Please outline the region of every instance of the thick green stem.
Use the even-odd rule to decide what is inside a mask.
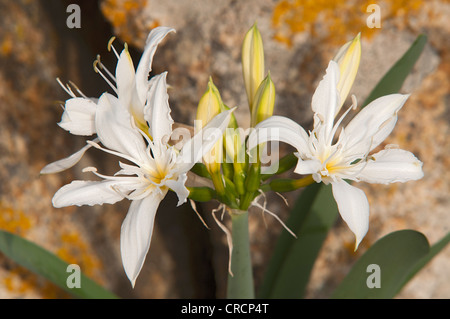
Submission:
[[[227,298],[232,299],[252,299],[255,297],[254,292],[254,288],[252,266],[250,252],[248,220],[248,211],[232,210],[231,216],[232,220],[232,241],[233,247],[231,259],[231,271],[233,274],[228,276]]]

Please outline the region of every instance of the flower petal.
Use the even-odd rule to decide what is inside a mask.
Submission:
[[[357,177],[358,180],[373,183],[380,183],[385,184],[397,182],[405,182],[411,180],[416,180],[420,179],[424,176],[422,169],[423,163],[416,158],[411,152],[399,149],[386,149],[370,156],[368,161],[364,168]]]
[[[185,187],[185,183],[187,179],[187,174],[185,173],[180,175],[179,175],[177,180],[167,180],[166,185],[176,193],[178,197],[178,201],[177,206],[178,206],[186,202],[189,195],[189,190]]]
[[[184,144],[177,158],[177,171],[181,173],[189,171],[195,163],[199,162],[206,153],[210,151],[217,141],[222,137],[224,132],[227,127],[230,120],[232,111],[234,111],[234,108],[220,113],[217,115],[210,121],[197,133],[189,140]]]
[[[326,70],[326,74],[320,82],[312,98],[312,109],[315,114],[314,119],[314,128],[318,127],[320,123],[325,126],[325,130],[326,132],[324,138],[328,141],[328,136],[331,132],[333,127],[333,123],[339,107],[340,106],[339,99],[339,93],[337,87],[340,75],[339,66],[335,61],[331,60]]]
[[[143,109],[144,103],[141,103],[137,95],[136,86],[135,71],[134,67],[133,62],[127,48],[125,48],[121,53],[117,63],[116,72],[116,78],[117,86],[118,98],[122,106],[135,117],[136,121],[141,124],[145,124],[143,114]]]
[[[127,276],[133,287],[143,265],[150,246],[156,212],[159,205],[166,194],[156,191],[141,200],[136,200],[132,201],[127,214],[121,226],[120,245],[123,266]]]
[[[79,206],[86,205],[92,206],[98,204],[112,204],[123,199],[125,197],[116,190],[120,184],[120,182],[114,181],[83,181],[77,180],[60,188],[54,195],[52,200],[53,206],[57,208],[75,205]]]
[[[88,149],[92,147],[92,145],[88,144],[82,148],[78,151],[68,157],[51,163],[45,166],[40,172],[40,174],[48,174],[57,173],[65,170],[72,167],[80,161],[80,160]],[[96,143],[100,140],[97,138],[92,141]]]
[[[159,44],[165,37],[168,33],[172,32],[176,32],[175,29],[167,27],[157,27],[152,30],[148,36],[146,41],[146,45],[137,68],[136,71],[136,87],[138,96],[140,101],[142,105],[144,105],[148,89],[148,80],[149,74],[152,69],[152,65],[153,57]]]
[[[153,139],[153,141],[161,141],[168,140],[172,132],[172,125],[174,122],[170,114],[171,110],[168,101],[167,87],[166,80],[167,72],[165,72],[152,78],[152,86],[151,86],[147,96],[147,103],[144,109],[144,118],[149,124],[149,132]]]
[[[369,225],[369,204],[366,196],[363,191],[350,185],[342,179],[341,181],[331,182],[333,195],[338,206],[339,212],[344,221],[345,221],[350,229],[355,235],[356,239],[355,246],[355,251],[368,231]]]
[[[336,113],[338,113],[346,99],[355,79],[360,62],[361,50],[360,33],[354,39],[348,42],[343,46],[341,48],[333,59],[335,61],[338,63],[340,70],[340,78],[337,86],[340,96],[340,104],[338,108]]]
[[[125,48],[120,54],[116,68],[116,79],[117,83],[118,97],[124,106],[128,106],[131,101],[131,97],[132,93],[135,88],[135,71],[132,59],[127,48]]]
[[[80,97],[77,97],[66,100],[65,107],[61,120],[58,124],[59,126],[72,134],[77,135],[88,136],[96,133],[94,117],[95,117],[96,105],[92,100]]]
[[[323,165],[320,160],[316,159],[307,160],[303,160],[299,159],[299,160],[296,167],[294,171],[295,173],[304,175],[318,173],[321,169]]]
[[[375,148],[392,132],[397,120],[397,113],[402,107],[409,96],[410,95],[395,94],[391,94],[379,98],[373,101],[358,113],[345,128],[345,135],[347,139],[346,144],[347,149],[352,148],[352,153],[361,153],[363,154]]]
[[[126,111],[115,97],[107,93],[103,93],[99,100],[95,119],[97,134],[102,144],[111,149],[130,156],[142,162],[145,161],[146,155],[146,146],[142,136],[138,131],[138,130],[132,127],[132,120],[130,113]]]
[[[297,149],[301,157],[305,154],[309,153],[308,141],[309,139],[305,130],[299,125],[297,123],[286,117],[280,116],[273,116],[255,125],[255,129],[250,134],[248,140],[248,149],[251,150],[259,144],[265,143],[269,141],[279,141],[290,144]]]

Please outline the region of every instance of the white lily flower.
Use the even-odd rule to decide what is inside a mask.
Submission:
[[[331,183],[333,195],[337,203],[340,214],[356,237],[355,251],[367,232],[369,224],[369,208],[368,201],[363,191],[349,184],[344,180],[360,181],[385,184],[419,179],[423,177],[422,164],[412,153],[399,149],[386,149],[369,156],[371,151],[381,144],[391,132],[396,124],[398,111],[402,108],[409,95],[393,94],[381,97],[373,101],[358,113],[345,128],[341,130],[336,142],[334,138],[341,123],[350,110],[356,107],[355,97],[353,105],[334,123],[340,104],[338,85],[340,73],[338,64],[330,60],[325,76],[318,86],[312,98],[312,109],[314,113],[314,128],[309,134],[299,125],[290,119],[280,116],[273,116],[258,124],[255,131],[249,137],[249,149],[270,140],[276,140],[288,143],[297,149],[298,163],[294,171],[299,174],[311,174],[316,182]]]
[[[143,130],[147,131],[144,116],[144,111],[147,93],[152,84],[153,80],[147,78],[152,69],[152,63],[155,52],[158,45],[165,37],[169,32],[175,32],[174,29],[167,27],[157,27],[152,30],[148,36],[145,48],[135,72],[131,57],[126,46],[120,55],[112,48],[118,59],[115,76],[101,63],[99,57],[94,63],[94,70],[99,73],[110,86],[117,95],[122,107],[126,108],[133,116],[138,126]],[[65,86],[58,80],[63,89],[72,97],[65,102],[64,112],[59,126],[64,129],[75,135],[88,136],[96,134],[95,117],[97,104],[97,100],[84,95],[76,86],[72,85],[81,96],[76,96],[69,85]],[[81,159],[84,153],[93,145],[89,144],[70,156],[61,160],[51,163],[46,166],[41,170],[41,174],[57,173],[73,166]],[[106,72],[106,76],[102,71]],[[94,142],[98,142],[97,138]]]
[[[148,103],[144,115],[150,124],[149,133],[153,139],[135,127],[135,119],[123,107],[120,100],[105,92],[100,98],[95,117],[95,124],[98,137],[103,146],[90,141],[91,145],[107,152],[128,160],[130,164],[119,162],[121,169],[113,176],[107,176],[97,173],[97,168],[88,168],[83,171],[90,171],[104,180],[98,181],[85,181],[77,180],[59,189],[53,197],[53,206],[58,207],[103,204],[111,204],[126,198],[132,201],[127,215],[121,227],[121,252],[124,269],[133,287],[143,265],[150,245],[155,215],[160,203],[170,188],[178,195],[178,206],[186,201],[189,192],[185,185],[187,173],[215,144],[218,139],[222,138],[223,133],[228,124],[232,110],[221,113],[214,118],[179,150],[167,143],[172,132],[173,121],[170,114],[165,73],[155,76],[154,85],[148,93]]]

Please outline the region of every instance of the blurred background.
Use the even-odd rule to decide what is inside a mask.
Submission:
[[[275,114],[289,116],[308,129],[312,126],[311,97],[329,61],[343,44],[361,32],[363,53],[359,72],[352,90],[361,103],[383,75],[408,48],[420,33],[428,35],[428,45],[400,92],[412,94],[399,114],[398,125],[386,142],[413,152],[424,164],[425,177],[421,181],[388,185],[358,184],[368,195],[371,210],[370,229],[357,252],[353,252],[353,235],[340,219],[330,233],[317,260],[306,298],[327,298],[358,257],[380,237],[398,229],[414,229],[424,233],[432,245],[450,230],[450,148],[449,137],[450,115],[450,0],[377,1],[215,0],[191,1],[113,0],[85,1],[41,0],[0,0],[0,228],[20,235],[50,250],[69,263],[77,263],[83,272],[120,296],[126,298],[225,298],[228,255],[225,235],[212,220],[210,213],[218,204],[199,205],[199,209],[211,229],[206,229],[187,203],[176,209],[176,197],[167,196],[158,212],[150,251],[134,290],[130,285],[122,268],[119,249],[120,226],[130,204],[126,200],[114,205],[57,209],[52,207],[51,198],[60,187],[74,179],[87,179],[92,177],[80,170],[87,166],[94,166],[104,173],[116,172],[116,161],[109,161],[106,155],[91,149],[78,166],[59,174],[39,176],[39,171],[48,163],[68,156],[83,146],[85,139],[71,135],[58,126],[62,112],[60,102],[69,98],[56,81],[57,76],[65,83],[72,80],[87,96],[99,97],[103,92],[111,90],[91,66],[98,53],[109,70],[115,70],[116,58],[106,47],[111,36],[116,36],[115,47],[120,51],[126,41],[137,66],[149,30],[157,26],[169,26],[177,29],[177,34],[170,34],[158,48],[153,65],[154,74],[167,70],[172,117],[178,122],[192,125],[197,104],[211,75],[227,106],[237,106],[238,121],[243,128],[248,126],[249,117],[240,64],[241,44],[246,32],[256,20],[264,41],[266,70],[270,70],[277,92]],[[0,298],[69,298],[66,292],[0,255]],[[401,291],[399,298],[450,298],[450,250],[448,246]],[[276,239],[282,228],[274,219],[254,209],[250,217],[251,244],[256,286],[260,284]],[[68,28],[67,5],[77,3],[81,10],[81,28]],[[286,221],[289,209],[281,198],[268,196],[268,207]],[[366,23],[371,13],[366,9],[372,2],[380,6],[381,28],[369,28]],[[300,191],[285,194],[292,205]]]

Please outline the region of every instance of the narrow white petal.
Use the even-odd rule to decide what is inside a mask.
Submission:
[[[361,50],[360,33],[354,39],[348,42],[343,46],[341,48],[333,60],[337,62],[340,68],[340,78],[337,87],[340,94],[340,105],[338,108],[337,113],[338,113],[346,99],[350,90],[355,79],[360,62]]]
[[[339,99],[339,93],[337,87],[340,75],[339,66],[335,61],[331,60],[327,68],[325,76],[320,82],[312,98],[312,109],[315,114],[314,119],[314,127],[318,126],[320,121],[326,128],[326,134],[325,138],[327,139],[333,127],[333,123],[340,104]]]
[[[230,120],[231,113],[235,109],[231,109],[220,113],[208,122],[203,128],[184,144],[177,158],[177,170],[181,173],[189,171],[195,163],[199,162],[205,154],[211,150],[220,137],[221,139],[224,132],[227,127]]]
[[[116,78],[117,86],[118,98],[123,108],[124,108],[134,116],[137,122],[144,123],[143,112],[144,103],[140,102],[137,94],[136,85],[135,72],[133,63],[130,55],[128,49],[124,49],[121,53],[117,64],[116,71]]]
[[[158,78],[157,76],[153,76],[148,82],[148,89],[146,92],[146,96],[147,100],[143,103],[144,107],[143,108],[143,117],[145,122],[148,123],[152,123],[152,107],[153,107],[148,101],[148,96],[150,92],[150,89],[155,85],[156,81]]]
[[[307,160],[303,160],[299,159],[299,160],[296,167],[294,171],[295,173],[304,175],[318,173],[321,169],[323,165],[322,164],[318,159]]]
[[[114,181],[81,181],[77,180],[60,188],[55,194],[52,200],[53,206],[57,208],[75,205],[79,206],[86,205],[92,206],[98,204],[112,204],[123,199],[123,195],[119,194],[114,188],[120,188],[120,182]]]
[[[126,105],[130,104],[132,91],[134,90],[135,84],[135,71],[132,59],[127,49],[124,49],[120,54],[116,68],[116,78],[119,99]]]
[[[132,127],[132,119],[130,113],[122,107],[119,101],[113,96],[105,92],[100,98],[98,103],[97,112],[95,118],[97,133],[98,136],[103,145],[113,150],[130,156],[140,161],[144,161],[146,156],[146,146],[142,136],[136,128]]]
[[[121,228],[120,243],[120,247],[123,265],[125,272],[133,287],[143,265],[150,246],[156,212],[159,205],[165,194],[155,191],[148,196],[140,200],[135,200],[131,202],[127,215],[122,224]]]
[[[187,174],[185,173],[186,174],[181,174],[176,181],[174,180],[167,180],[166,185],[176,193],[178,197],[178,202],[177,206],[178,206],[186,202],[189,194],[189,190],[185,187],[185,183],[187,179]]]
[[[149,74],[152,69],[152,65],[153,57],[160,42],[164,39],[167,34],[171,32],[175,32],[175,30],[171,28],[167,27],[157,27],[152,30],[148,36],[146,41],[146,45],[137,68],[136,71],[136,87],[138,96],[142,106],[145,102],[148,88],[148,80]]]
[[[390,111],[391,115],[387,119],[381,123],[377,132],[373,136],[371,150],[375,149],[379,145],[390,135],[396,124],[397,120],[397,115],[398,111],[402,108],[404,104],[409,97],[409,93],[408,95],[401,95],[389,98],[390,100],[385,101],[386,105],[386,111]]]
[[[90,147],[93,147],[89,144],[88,144],[82,148],[78,151],[68,157],[51,163],[45,166],[40,172],[40,174],[46,174],[57,173],[65,170],[72,167],[76,164],[78,163],[85,153]],[[97,138],[92,141],[94,142],[98,142],[99,138]]]
[[[172,132],[172,125],[174,122],[170,114],[171,110],[168,102],[167,85],[166,80],[167,72],[162,73],[162,74],[155,76],[147,96],[147,103],[144,109],[144,118],[149,124],[149,132],[154,141],[161,141],[169,138]]]
[[[65,107],[61,120],[58,124],[59,126],[72,134],[77,135],[88,136],[96,133],[95,127],[95,123],[94,119],[96,108],[96,104],[92,100],[80,97],[77,97],[66,100]]]
[[[308,140],[309,139],[307,134],[303,128],[295,122],[286,117],[280,116],[273,116],[255,125],[255,129],[250,134],[248,140],[248,149],[251,150],[259,144],[265,143],[269,141],[279,141],[290,144],[297,149],[301,156],[309,153]]]
[[[364,168],[357,177],[358,180],[373,183],[380,183],[385,184],[397,182],[405,182],[411,180],[417,180],[422,178],[424,174],[423,175],[422,167],[423,163],[416,158],[411,152],[399,149],[386,149],[370,156],[370,158]]]
[[[348,140],[346,148],[353,148],[355,153],[358,150],[362,152],[366,152],[375,148],[392,132],[397,120],[397,114],[404,104],[409,96],[410,95],[394,94],[390,94],[379,98],[373,101],[358,113],[345,128],[346,135]],[[366,150],[369,145],[370,149]]]
[[[354,234],[356,238],[355,249],[356,250],[358,246],[368,231],[369,225],[369,204],[366,196],[363,191],[350,185],[346,181],[340,180],[342,181],[332,182],[332,191],[339,210],[340,215]]]

